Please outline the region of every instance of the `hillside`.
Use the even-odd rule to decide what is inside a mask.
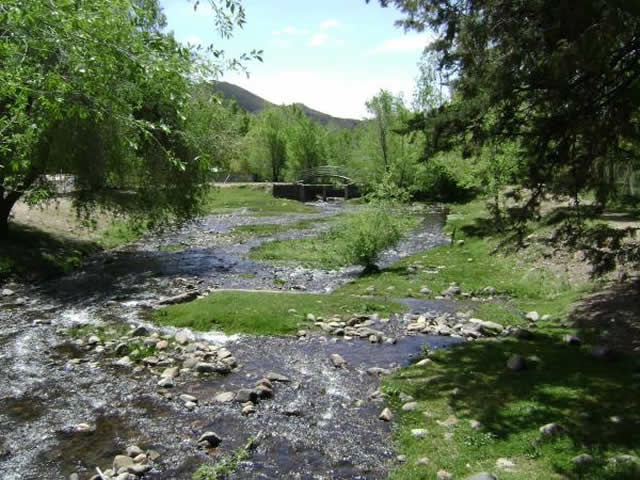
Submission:
[[[226,82],[220,81],[213,83],[214,91],[220,91],[225,97],[234,99],[244,109],[251,113],[255,113],[259,112],[267,106],[275,105],[245,89],[233,84]],[[305,105],[300,103],[299,105],[308,117],[324,125],[332,123],[344,128],[351,128],[357,125],[361,121],[354,119],[349,119],[334,117],[330,115],[310,108]]]

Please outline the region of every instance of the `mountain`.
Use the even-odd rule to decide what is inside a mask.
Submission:
[[[213,82],[213,87],[214,91],[221,92],[226,98],[235,99],[239,106],[251,113],[257,113],[269,106],[273,106],[274,104],[260,97],[245,89],[230,83],[221,81]],[[298,104],[308,117],[324,125],[330,122],[344,128],[352,128],[361,122],[359,120],[334,117],[330,115],[310,108],[303,104]]]

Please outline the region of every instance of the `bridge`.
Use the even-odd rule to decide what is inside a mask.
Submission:
[[[300,179],[294,183],[290,184],[274,184],[273,189],[273,193],[274,197],[294,199],[302,202],[306,202],[321,198],[326,201],[328,197],[341,197],[346,200],[350,198],[356,198],[360,196],[360,191],[358,187],[350,176],[348,171],[341,167],[326,165],[305,170],[300,173]]]

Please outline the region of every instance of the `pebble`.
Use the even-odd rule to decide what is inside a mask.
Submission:
[[[338,354],[335,353],[330,355],[330,360],[334,367],[337,368],[345,367],[347,364],[345,360]]]
[[[571,462],[578,465],[584,465],[582,464],[592,463],[594,460],[592,456],[588,454],[581,454],[577,456],[576,456],[571,459]]]
[[[164,388],[172,388],[176,386],[174,379],[171,377],[164,377],[159,381],[157,382],[157,386]]]
[[[412,436],[416,438],[424,438],[428,433],[429,432],[425,429],[412,429],[411,432]]]
[[[199,400],[195,397],[191,395],[187,394],[181,394],[179,397],[179,399],[186,403],[186,402],[190,402],[197,403],[198,401]]]
[[[443,470],[439,470],[436,475],[437,475],[437,478],[441,480],[449,480],[453,478],[453,474],[450,473],[450,472]]]
[[[469,422],[472,429],[477,430],[482,428],[482,423],[476,420],[470,420]]]
[[[4,297],[11,296],[12,296],[16,293],[12,290],[7,288],[3,288],[1,292],[2,296],[6,296]]]
[[[467,477],[466,476],[464,480],[498,480],[498,477],[490,473],[485,472],[481,472]]]
[[[162,341],[157,342],[155,346],[156,350],[163,350],[167,349],[169,345],[168,341],[164,340],[160,340]]]
[[[534,322],[538,321],[540,319],[540,315],[539,314],[537,311],[529,311],[525,316],[526,319]]]
[[[524,359],[521,355],[515,354],[508,359],[507,364],[507,368],[508,368],[513,371],[519,371],[524,369],[525,367],[525,361]]]
[[[209,446],[213,447],[217,447],[222,441],[222,440],[216,433],[212,431],[210,431],[203,433],[199,438],[197,443],[201,443],[206,442]]]
[[[138,456],[143,453],[142,449],[136,445],[132,445],[132,446],[127,447],[126,452],[129,457],[134,458]]]
[[[546,435],[551,436],[563,433],[566,431],[565,427],[558,423],[550,423],[540,427],[539,430],[540,433]]]
[[[175,335],[175,340],[178,344],[183,345],[187,344],[189,342],[190,336],[188,332],[182,331],[178,331]]]
[[[137,337],[146,336],[150,333],[149,332],[144,326],[137,326],[131,334],[132,337]]]
[[[582,343],[581,339],[576,336],[568,334],[567,334],[563,336],[563,342],[570,345],[579,345]]]
[[[218,403],[228,403],[233,401],[235,397],[235,393],[233,392],[221,392],[215,396],[213,400]]]
[[[179,376],[179,368],[177,367],[169,367],[171,368],[167,368],[162,372],[161,377],[166,378],[174,378],[178,376]]]
[[[127,455],[116,455],[113,461],[113,469],[116,473],[122,468],[126,469],[134,465],[133,459]]]
[[[265,376],[265,378],[271,381],[287,383],[291,381],[289,378],[281,374],[274,372],[268,372]]]
[[[380,413],[379,418],[381,420],[389,422],[392,420],[393,416],[393,415],[390,409],[388,408],[384,408],[382,412]]]
[[[418,458],[415,463],[417,465],[429,465],[430,463],[430,462],[429,458],[425,457],[420,457],[422,458]]]
[[[515,463],[510,460],[506,458],[498,458],[496,462],[496,467],[503,469],[511,469],[515,467]]]
[[[402,410],[405,411],[415,411],[417,408],[417,402],[409,402],[402,405]]]

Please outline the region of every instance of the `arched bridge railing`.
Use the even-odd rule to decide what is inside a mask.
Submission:
[[[330,166],[321,166],[305,170],[301,172],[300,178],[296,183],[305,184],[309,184],[318,179],[325,178],[331,178],[340,180],[347,185],[350,185],[355,183],[353,179],[348,176],[348,172],[344,168],[335,166]]]

